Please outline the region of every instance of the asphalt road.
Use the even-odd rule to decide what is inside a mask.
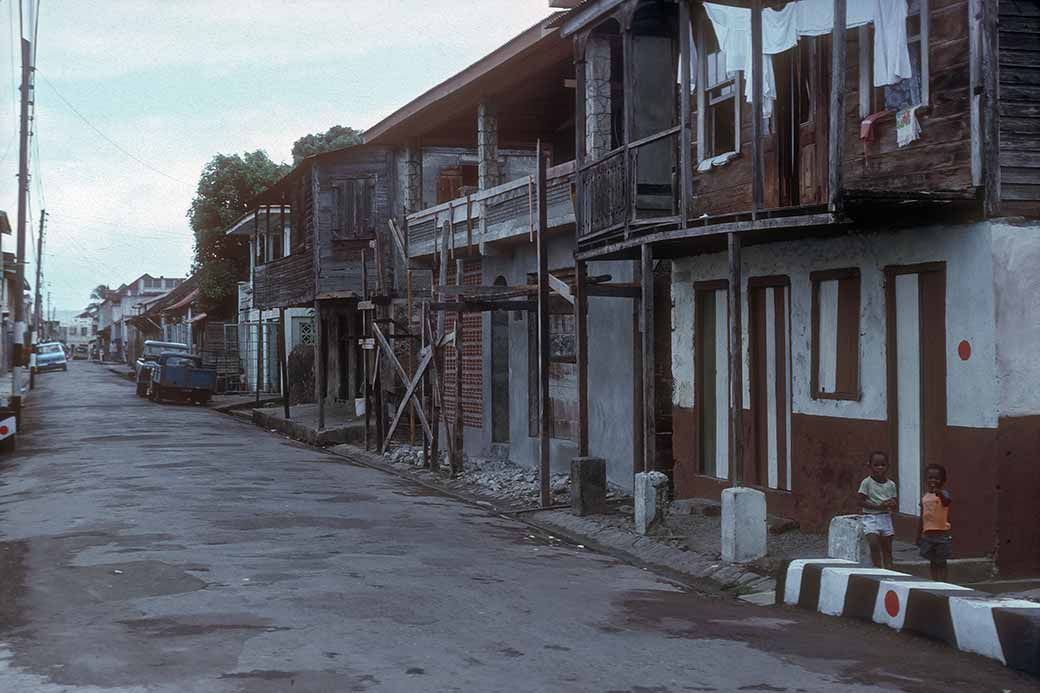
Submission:
[[[135,397],[131,384],[94,364],[74,361],[68,373],[43,374],[27,406],[28,429],[14,455],[0,460],[0,692],[114,691],[688,691],[743,690],[794,691],[1036,691],[1036,682],[991,662],[883,629],[780,608],[755,607],[685,589],[646,570],[551,539],[520,524],[314,449],[303,447],[205,408],[154,404]]]

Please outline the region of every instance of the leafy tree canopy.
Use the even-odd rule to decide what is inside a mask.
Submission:
[[[198,280],[202,309],[222,317],[232,311],[237,290],[237,281],[246,280],[249,266],[248,243],[242,237],[225,235],[225,230],[237,219],[249,210],[249,203],[255,196],[269,187],[289,172],[289,165],[274,163],[263,150],[237,155],[218,154],[211,159],[200,175],[196,193],[187,215],[194,233],[195,256],[192,270]]]
[[[297,164],[306,157],[316,154],[359,144],[363,142],[361,131],[339,125],[335,125],[324,133],[316,133],[307,135],[296,140],[292,148],[293,164]]]

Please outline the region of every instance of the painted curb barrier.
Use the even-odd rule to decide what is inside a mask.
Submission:
[[[951,583],[940,583],[901,573],[865,566],[843,559],[804,559],[789,562],[782,580],[783,603],[828,614],[867,621],[941,641],[961,650],[995,659],[1009,667],[1040,676],[1040,604],[1024,600],[1001,598]]]

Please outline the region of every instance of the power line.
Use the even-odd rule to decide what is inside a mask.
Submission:
[[[192,186],[192,184],[170,175],[139,158],[131,153],[108,136],[98,128],[66,99],[49,80],[40,75],[49,88],[53,90],[60,100],[89,127],[97,134],[130,159],[150,170],[173,181],[186,186]]]

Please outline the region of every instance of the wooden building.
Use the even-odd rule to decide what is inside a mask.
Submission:
[[[316,350],[315,398],[319,405],[319,427],[325,426],[324,407],[328,403],[353,401],[366,396],[365,360],[360,342],[363,321],[358,302],[368,298],[368,291],[388,293],[391,279],[388,230],[397,183],[394,153],[389,147],[360,145],[307,157],[286,176],[254,199],[251,247],[255,256],[252,262],[252,305],[257,310],[314,308],[313,342]]]
[[[1040,258],[1040,8],[1035,1],[915,0],[766,2],[741,1],[586,0],[553,23],[574,45],[576,88],[576,272],[578,296],[587,296],[587,266],[639,266],[642,381],[636,400],[644,418],[642,469],[668,472],[677,497],[716,497],[728,484],[747,484],[765,491],[770,511],[798,519],[806,529],[823,529],[832,515],[856,511],[854,493],[872,449],[887,452],[900,492],[898,532],[913,539],[925,464],[944,463],[957,504],[955,530],[958,556],[991,555],[1008,571],[1036,564],[1040,555],[1040,526],[1031,507],[1040,485],[1035,457],[1040,441],[1040,364],[1028,351],[1040,336],[1035,265]],[[577,339],[581,425],[591,425],[600,407],[588,390],[589,339]],[[671,420],[643,403],[658,402],[662,386],[670,389]],[[581,335],[589,323],[579,304],[576,331]],[[658,454],[667,427],[671,454]]]

